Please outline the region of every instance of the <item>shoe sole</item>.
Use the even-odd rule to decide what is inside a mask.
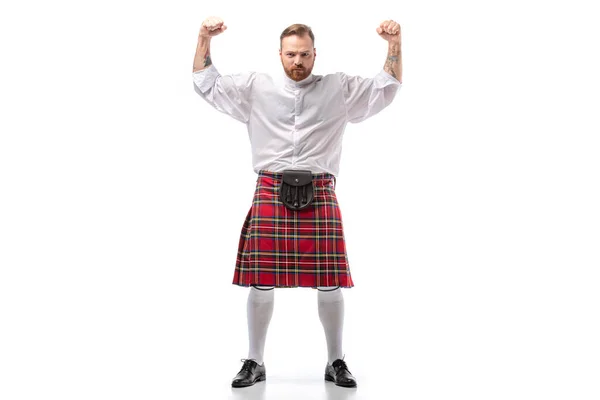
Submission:
[[[243,387],[248,387],[253,385],[258,382],[267,380],[266,379],[266,375],[262,375],[258,377],[251,383],[247,384],[236,384],[232,383],[232,387],[240,388]]]
[[[349,384],[337,383],[333,377],[327,374],[325,374],[325,380],[327,381],[334,382],[336,386],[345,387],[350,388],[357,387],[357,384]]]

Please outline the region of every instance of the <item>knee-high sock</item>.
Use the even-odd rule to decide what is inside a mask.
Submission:
[[[342,345],[342,340],[344,313],[344,305],[343,296],[340,288],[333,290],[326,290],[331,288],[322,287],[318,292],[318,307],[319,317],[323,326],[326,338],[328,354],[328,363],[330,364],[337,359],[343,358]]]
[[[247,315],[249,339],[249,348],[248,359],[253,359],[259,364],[263,364],[263,357],[268,327],[271,319],[274,307],[274,289],[268,290],[261,290],[251,286],[247,304]]]

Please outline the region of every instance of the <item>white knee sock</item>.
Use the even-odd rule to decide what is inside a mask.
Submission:
[[[263,365],[263,357],[268,327],[270,322],[274,307],[274,289],[268,290],[261,290],[251,287],[247,303],[247,315],[249,339],[249,348],[248,359],[254,359],[259,365]]]
[[[326,338],[328,354],[328,363],[330,364],[337,359],[343,358],[342,347],[343,320],[344,318],[344,305],[343,296],[340,288],[334,290],[324,291],[332,288],[321,287],[318,293],[318,307],[319,317],[323,326]]]

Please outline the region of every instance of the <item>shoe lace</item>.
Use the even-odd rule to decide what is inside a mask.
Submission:
[[[342,359],[338,359],[331,365],[335,364],[334,366],[338,371],[343,370],[350,372],[348,369],[346,362]]]
[[[241,369],[242,371],[246,371],[251,372],[251,369],[253,365],[253,363],[255,363],[257,362],[253,359],[241,359],[240,361],[244,362],[243,363],[243,365]]]

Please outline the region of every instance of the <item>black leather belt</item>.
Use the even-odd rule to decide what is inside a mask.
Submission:
[[[312,172],[309,170],[284,170],[279,192],[280,199],[288,209],[296,211],[304,209],[310,206],[314,199],[314,194],[312,176]]]

